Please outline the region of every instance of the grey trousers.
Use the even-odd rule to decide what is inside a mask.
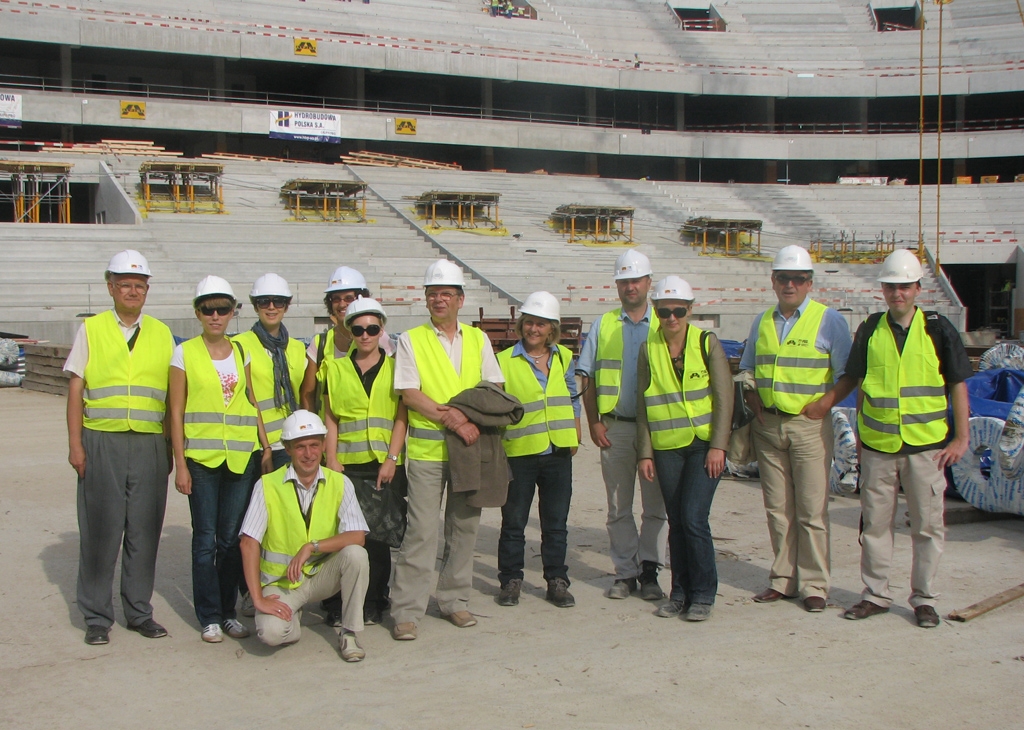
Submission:
[[[85,477],[78,480],[77,501],[80,536],[80,560],[77,585],[77,603],[87,625],[109,627],[114,624],[112,585],[119,550],[122,556],[120,591],[125,618],[129,625],[136,625],[153,616],[151,601],[158,547],[164,518],[168,487],[167,452],[163,434],[146,434],[131,432],[110,433],[83,429],[83,444],[86,455]]]

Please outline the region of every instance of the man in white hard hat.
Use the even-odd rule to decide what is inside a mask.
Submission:
[[[808,251],[798,245],[781,248],[773,261],[771,281],[778,304],[754,321],[739,365],[745,379],[745,399],[757,418],[751,424],[772,547],[775,556],[769,577],[769,587],[754,597],[755,602],[765,603],[791,597],[800,597],[806,611],[823,612],[830,585],[830,529],[828,513],[828,478],[832,455],[833,438],[830,409],[853,389],[849,379],[841,379],[851,345],[849,327],[840,313],[810,298],[813,281],[813,265]]]
[[[359,662],[366,656],[355,635],[364,629],[362,609],[370,570],[364,543],[368,530],[351,481],[341,473],[320,468],[327,428],[316,414],[299,409],[283,420],[281,439],[292,463],[264,476],[256,484],[239,534],[245,579],[254,602],[257,634],[266,645],[275,646],[297,643],[301,634],[301,611],[304,604],[322,600],[341,590],[343,610],[338,649],[346,662]]]
[[[583,398],[592,440],[599,448],[608,504],[607,527],[615,578],[605,596],[614,599],[626,599],[639,586],[641,599],[658,600],[665,595],[658,584],[658,571],[665,563],[667,539],[667,520],[665,504],[658,483],[640,476],[642,512],[639,532],[634,518],[633,504],[638,474],[636,378],[640,346],[660,326],[648,301],[652,273],[649,259],[638,251],[628,250],[617,258],[614,276],[621,307],[604,314],[593,323],[580,356],[578,369],[583,375]]]
[[[445,405],[458,393],[475,387],[482,379],[498,384],[505,382],[488,337],[479,329],[460,323],[457,316],[465,301],[463,271],[456,264],[442,259],[428,266],[424,280],[425,294],[430,321],[399,336],[395,367],[395,384],[410,412],[407,445],[408,525],[396,564],[390,611],[395,623],[391,634],[397,640],[415,640],[418,624],[427,609],[437,552],[439,505],[446,494],[444,519],[445,547],[437,583],[436,598],[442,616],[461,629],[477,624],[469,609],[474,550],[481,510],[468,504],[469,493],[452,489],[444,429],[455,432],[467,444],[475,443],[480,430],[459,410]]]
[[[151,639],[166,636],[166,630],[153,620],[151,603],[158,546],[164,517],[170,464],[164,424],[169,365],[175,342],[167,325],[142,313],[149,289],[150,269],[147,261],[138,251],[125,250],[112,257],[105,272],[108,291],[113,300],[113,309],[87,319],[79,329],[63,370],[70,373],[67,413],[70,463],[78,477],[77,498],[80,535],[80,556],[76,603],[85,620],[87,645],[107,644],[115,619],[112,601],[112,584],[118,553],[122,552],[120,590],[127,628]]]
[[[889,584],[898,493],[902,486],[909,512],[913,552],[910,601],[919,627],[932,628],[939,624],[934,583],[944,542],[944,519],[945,467],[958,462],[969,446],[969,406],[966,380],[974,373],[958,332],[949,320],[934,312],[925,312],[916,306],[924,272],[915,252],[897,249],[885,259],[879,279],[888,310],[871,316],[858,328],[846,368],[846,376],[858,382],[858,432],[860,446],[860,489],[863,520],[861,574],[865,586],[861,601],[844,612],[844,618],[856,620],[887,612],[893,600]],[[951,433],[947,415],[948,401],[952,401],[953,427]]]

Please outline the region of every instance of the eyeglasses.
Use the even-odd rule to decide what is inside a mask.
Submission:
[[[330,304],[350,304],[358,298],[357,294],[348,293],[350,294],[332,294],[329,298]]]
[[[458,296],[458,292],[448,291],[435,291],[431,292],[426,292],[426,299],[439,299],[445,301],[449,301]]]
[[[123,293],[134,292],[145,293],[149,287],[148,283],[120,282],[112,284]]]
[[[209,317],[214,315],[215,313],[222,317],[226,316],[234,310],[234,306],[227,305],[216,307],[210,307],[201,305],[198,310],[205,316]]]
[[[689,310],[685,307],[677,307],[672,309],[666,308],[659,308],[656,310],[657,314],[660,319],[667,319],[671,316],[675,316],[676,320],[681,320],[687,316]]]
[[[798,286],[803,285],[812,280],[812,276],[802,275],[775,274],[774,277],[777,282],[785,286],[790,283],[796,284]]]
[[[350,330],[354,336],[359,337],[365,333],[371,336],[376,336],[380,334],[382,330],[381,325],[373,324],[368,326],[354,325],[350,326]]]
[[[285,297],[267,296],[269,297],[259,297],[255,298],[255,304],[258,309],[267,309],[272,306],[278,309],[283,309],[289,306],[290,299]]]

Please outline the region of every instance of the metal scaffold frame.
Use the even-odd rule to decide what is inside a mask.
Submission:
[[[146,212],[170,210],[176,213],[214,212],[225,213],[221,183],[223,165],[210,163],[160,162],[145,162],[139,168],[142,197]]]
[[[70,171],[73,165],[57,163],[0,161],[0,179],[6,178],[10,180],[11,188],[9,192],[0,190],[0,201],[11,203],[14,211],[13,222],[36,223],[71,223]]]
[[[293,179],[282,185],[280,193],[286,205],[296,221],[305,221],[314,216],[325,222],[351,222],[366,223],[366,184],[361,182],[307,179]]]
[[[719,219],[706,217],[690,218],[680,227],[680,239],[694,247],[700,247],[702,255],[715,254],[724,254],[728,256],[748,255],[761,256],[761,238],[762,220]]]
[[[597,243],[605,243],[632,244],[634,240],[633,223],[634,208],[617,206],[591,206],[578,204],[560,205],[551,216],[552,225],[559,233],[568,234],[568,243],[589,239]]]
[[[483,192],[426,191],[416,198],[416,213],[427,221],[429,226],[433,228],[451,227],[458,229],[475,229],[482,226],[497,230],[503,227],[499,218],[499,193]],[[440,216],[442,223],[437,223]]]

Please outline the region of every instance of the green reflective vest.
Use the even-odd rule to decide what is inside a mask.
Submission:
[[[768,310],[761,317],[755,351],[755,382],[764,407],[775,407],[784,413],[799,414],[803,408],[823,396],[833,386],[833,375],[829,353],[820,353],[814,345],[827,307],[811,299],[783,343],[780,343],[773,317],[774,308]]]
[[[598,329],[598,341],[593,375],[595,380],[598,411],[603,414],[613,411],[619,399],[622,371],[623,343],[622,331],[623,327],[621,307],[602,315]],[[648,344],[652,337],[660,328],[660,321],[652,314],[648,334]]]
[[[332,326],[326,332],[315,335],[313,341],[314,348],[318,354],[323,346],[321,362],[317,363],[316,382],[314,393],[314,403],[313,408],[321,418],[325,418],[324,400],[323,395],[327,388],[326,374],[328,363],[335,360],[334,329]]]
[[[338,514],[344,494],[345,478],[342,474],[323,468],[324,481],[319,483],[310,511],[308,528],[300,508],[296,489],[302,489],[293,482],[284,480],[288,465],[262,477],[262,484],[267,513],[267,527],[261,544],[260,577],[262,586],[275,585],[294,591],[303,580],[292,582],[287,578],[287,569],[290,562],[306,543],[328,539],[338,534],[339,520]],[[302,568],[304,576],[311,576],[317,573],[330,554],[311,555]]]
[[[147,315],[142,315],[137,339],[133,349],[129,352],[124,335],[117,322],[115,313],[111,310],[85,320],[84,324],[89,356],[84,372],[84,427],[94,431],[119,432],[162,433],[170,359],[173,352],[173,339],[167,325]]]
[[[398,396],[394,389],[394,358],[385,355],[368,397],[351,358],[356,348],[354,342],[346,358],[331,360],[326,368],[326,373],[331,409],[338,422],[338,442],[337,453],[338,461],[343,464],[359,464],[375,461],[383,463],[388,453],[399,402]],[[399,464],[403,458],[399,454]]]
[[[551,359],[546,388],[542,389],[529,361],[523,357],[511,355],[515,347],[506,349],[496,356],[505,378],[505,391],[519,399],[524,407],[524,418],[517,424],[507,427],[503,436],[503,445],[507,456],[523,456],[543,453],[551,445],[562,448],[574,448],[579,445],[571,397],[565,379],[566,366],[571,363],[572,353],[566,348],[558,344],[556,354]]]
[[[233,340],[239,343],[250,358],[250,371],[253,393],[262,416],[269,444],[279,443],[283,420],[290,415],[286,407],[275,407],[275,386],[273,360],[254,332],[249,331],[235,336]],[[289,380],[297,403],[306,365],[306,353],[302,342],[290,337],[285,352],[289,375]]]
[[[858,433],[863,443],[875,450],[887,453],[897,453],[903,445],[922,446],[940,443],[948,436],[947,401],[945,383],[933,342],[927,331],[923,312],[918,308],[911,323],[901,356],[898,350],[887,316],[883,316],[868,341],[866,373],[862,384],[863,400],[858,419]]]
[[[482,379],[482,351],[487,341],[483,331],[471,326],[460,324],[462,335],[461,367],[459,375],[438,340],[433,324],[429,322],[408,332],[420,380],[420,390],[438,404],[445,404],[453,397],[464,390],[475,387]],[[409,408],[409,430],[407,442],[407,457],[414,460],[431,461],[448,461],[448,456],[443,427]]]
[[[225,408],[220,379],[202,337],[198,336],[181,344],[187,382],[187,394],[184,417],[185,456],[210,468],[216,468],[226,461],[230,471],[237,474],[244,472],[252,453],[258,446],[257,409],[249,402],[246,392],[246,377],[243,360],[236,346],[231,347],[239,376],[231,400]]]
[[[688,325],[684,350],[684,369],[681,381],[674,367],[663,333],[659,331],[648,343],[648,359],[651,375],[650,384],[644,393],[644,400],[653,449],[668,450],[689,446],[695,436],[704,441],[710,441],[712,413],[712,398],[709,375],[701,347],[702,330],[692,325]]]

